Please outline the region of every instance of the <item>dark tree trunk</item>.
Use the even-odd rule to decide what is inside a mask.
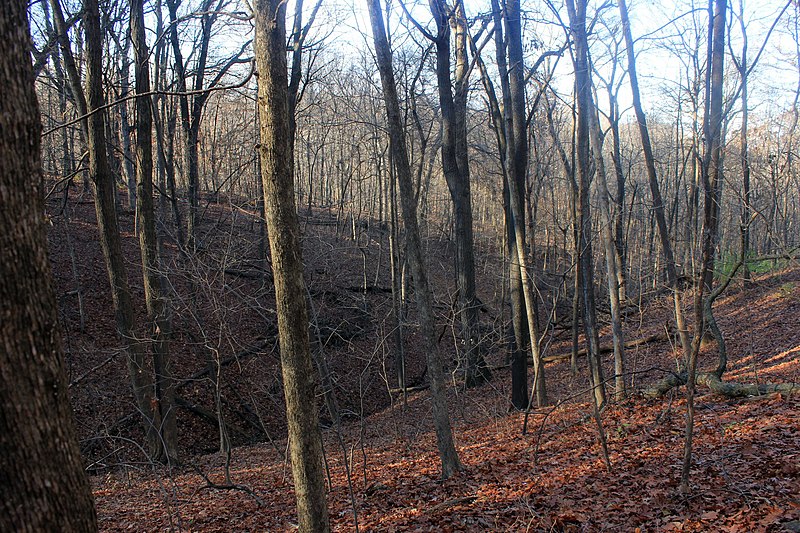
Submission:
[[[466,22],[461,6],[451,9],[441,0],[430,0],[430,6],[438,29],[435,42],[437,63],[436,67],[442,127],[442,143],[441,152],[443,173],[447,183],[453,205],[456,252],[455,268],[458,293],[458,305],[463,339],[465,344],[465,385],[469,387],[479,385],[489,380],[491,374],[479,350],[478,341],[478,308],[476,294],[474,256],[474,240],[467,142],[466,111],[467,93]],[[451,59],[450,32],[451,23],[455,27],[456,57],[456,93],[454,98],[451,77]]]
[[[104,113],[98,112],[104,105],[102,82],[102,34],[97,0],[85,0],[84,5],[84,26],[86,31],[88,112],[92,113],[88,119],[89,174],[95,188],[95,207],[99,232],[110,284],[118,334],[126,346],[129,373],[137,406],[144,419],[149,454],[158,456],[161,449],[161,440],[158,430],[162,422],[154,417],[159,413],[153,409],[153,381],[145,357],[144,345],[137,340],[133,307],[121,245],[114,194],[115,186],[114,179],[108,164],[104,123]]]
[[[297,507],[299,530],[305,533],[322,533],[330,531],[324,481],[322,443],[316,401],[314,372],[309,341],[309,324],[300,241],[300,230],[295,203],[288,95],[288,83],[286,51],[285,3],[279,0],[260,0],[256,6],[255,54],[259,77],[258,91],[260,128],[260,151],[265,208],[276,296],[281,363],[288,424],[290,451]]]
[[[510,0],[505,6],[503,19],[506,29],[508,62],[506,63],[504,46],[496,44],[503,98],[507,172],[508,202],[510,209],[506,212],[512,216],[507,222],[509,228],[509,241],[514,240],[515,255],[510,256],[511,263],[516,265],[512,270],[511,276],[519,275],[519,287],[524,305],[514,309],[513,284],[517,282],[512,277],[512,313],[524,316],[534,367],[533,388],[538,406],[547,403],[544,369],[540,354],[538,325],[535,319],[536,302],[533,293],[533,281],[527,263],[527,255],[525,224],[525,199],[524,194],[528,161],[528,151],[524,77],[524,59],[522,45],[521,10],[519,0]],[[512,401],[514,397],[514,373],[523,371],[523,366],[518,362],[512,362]],[[493,0],[493,8],[497,29],[500,12],[497,1]],[[515,333],[517,348],[524,335],[520,331]],[[514,321],[515,327],[523,324],[521,316],[515,316]],[[496,41],[504,42],[500,31],[496,30]],[[517,375],[516,380],[527,379],[527,375]]]
[[[149,321],[152,328],[152,347],[155,384],[153,409],[158,410],[161,423],[159,430],[163,446],[157,457],[160,460],[178,460],[177,433],[174,400],[174,383],[171,375],[169,351],[169,339],[171,332],[170,310],[165,295],[165,284],[164,275],[160,267],[153,198],[152,103],[150,96],[137,96],[136,103],[136,135],[137,229],[139,236],[142,261],[145,298]],[[145,33],[143,0],[132,0],[130,5],[131,15],[130,26],[135,58],[135,91],[137,95],[144,95],[150,91],[149,54]]]
[[[62,357],[57,312],[58,306],[52,289],[43,213],[43,185],[40,152],[41,127],[31,64],[26,2],[5,2],[0,14],[0,74],[4,84],[0,107],[0,225],[0,341],[0,458],[0,530],[21,532],[62,531],[85,532],[98,530],[90,487],[83,468],[73,424]]]
[[[576,152],[578,181],[578,198],[577,207],[579,238],[578,261],[582,280],[581,291],[583,302],[584,329],[588,351],[588,357],[595,402],[598,407],[603,405],[606,399],[604,381],[599,349],[599,341],[594,288],[594,263],[592,249],[592,219],[590,209],[590,187],[591,181],[590,154],[590,115],[595,112],[592,104],[591,85],[588,58],[588,45],[586,31],[586,0],[568,0],[567,4],[574,49],[573,57],[577,98]]]
[[[433,418],[442,469],[442,478],[448,478],[460,470],[461,466],[454,444],[446,400],[446,385],[443,365],[438,348],[434,319],[432,295],[428,282],[418,224],[413,181],[392,64],[391,51],[386,34],[380,0],[367,0],[378,68],[380,73],[392,153],[398,180],[402,218],[405,225],[409,264],[411,268],[421,332],[425,344],[432,401]]]

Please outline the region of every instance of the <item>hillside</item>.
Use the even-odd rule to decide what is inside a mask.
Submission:
[[[657,401],[636,396],[608,407],[601,415],[610,453],[611,470],[604,465],[588,398],[585,370],[573,377],[567,360],[553,361],[545,367],[552,406],[530,412],[527,435],[521,434],[526,414],[508,411],[509,383],[502,342],[501,293],[496,242],[482,242],[480,260],[488,359],[496,371],[492,382],[475,390],[450,389],[450,408],[464,473],[441,483],[425,390],[403,397],[388,390],[395,387],[393,361],[386,344],[390,303],[385,230],[376,224],[337,221],[335,213],[319,211],[305,219],[305,261],[319,344],[335,378],[336,392],[345,421],[340,438],[323,409],[332,523],[337,531],[354,530],[353,508],[344,461],[346,456],[361,531],[576,531],[589,530],[696,531],[800,531],[800,400],[797,395],[730,400],[699,391],[692,495],[678,495],[685,408],[682,391]],[[139,438],[123,358],[119,352],[91,203],[76,195],[69,223],[54,217],[50,242],[68,356],[70,388],[83,450],[89,464],[102,528],[107,531],[280,531],[292,529],[294,508],[286,446],[269,279],[255,263],[257,231],[246,205],[207,202],[204,220],[205,250],[192,265],[182,264],[169,238],[163,243],[177,295],[186,293],[187,268],[204,283],[195,302],[176,300],[173,350],[183,403],[178,422],[185,464],[169,469],[148,463],[132,442]],[[746,291],[735,285],[716,303],[718,322],[726,337],[731,362],[725,379],[743,382],[800,382],[800,269],[795,267],[763,273]],[[451,250],[445,237],[427,240],[444,356],[453,360]],[[628,350],[631,386],[640,390],[675,368],[669,335]],[[626,319],[627,339],[656,337],[669,319],[669,302],[656,294],[644,299]],[[121,215],[131,284],[140,307],[142,299],[132,213]],[[233,438],[229,482],[225,480],[225,458],[219,454],[214,392],[219,386],[223,417]],[[424,357],[414,349],[413,305],[406,339],[409,385],[424,384]],[[568,353],[568,335],[557,330],[546,345],[546,356]],[[82,332],[69,250],[76,256],[86,324]],[[707,346],[701,364],[712,359],[714,346]]]

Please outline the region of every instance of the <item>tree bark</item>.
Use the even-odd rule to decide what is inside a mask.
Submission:
[[[50,264],[46,248],[40,144],[41,127],[34,86],[26,2],[5,2],[0,15],[0,72],[4,85],[0,106],[0,225],[0,325],[0,477],[0,530],[21,532],[60,531],[98,531],[90,487],[83,468],[69,402],[59,331],[56,300],[51,284]]]
[[[504,17],[507,37],[508,61],[503,58],[502,64],[508,70],[500,72],[504,109],[508,195],[511,218],[509,226],[509,243],[513,238],[516,254],[510,257],[511,263],[515,263],[519,273],[519,287],[524,305],[515,310],[517,324],[521,322],[523,314],[527,323],[527,333],[534,365],[533,388],[538,406],[547,404],[546,384],[544,374],[544,365],[541,359],[538,325],[535,318],[536,303],[533,293],[533,283],[527,263],[525,225],[524,192],[528,162],[528,151],[524,77],[524,59],[522,47],[521,12],[519,0],[511,0],[505,4]],[[517,361],[512,363],[512,383],[515,369],[521,371],[524,366]],[[499,10],[497,3],[493,0],[493,10]],[[518,341],[524,336],[516,334]],[[500,51],[498,51],[498,62],[500,63]],[[512,290],[512,307],[514,301]]]
[[[620,298],[620,290],[617,257],[610,206],[607,178],[603,153],[603,141],[597,112],[593,111],[590,118],[590,126],[591,144],[595,160],[596,175],[600,178],[597,186],[600,205],[602,227],[601,232],[606,262],[606,273],[612,324],[612,332],[614,352],[615,391],[615,398],[619,400],[625,398],[625,342],[623,338]]]
[[[695,328],[687,370],[687,417],[683,464],[680,489],[687,494],[689,490],[689,477],[692,460],[693,428],[694,420],[694,399],[696,380],[697,359],[705,329],[706,307],[704,301],[705,292],[710,291],[713,280],[714,257],[718,236],[719,193],[722,175],[721,160],[724,52],[727,0],[709,0],[709,15],[713,14],[710,2],[714,2],[713,31],[709,37],[709,46],[711,57],[711,65],[708,111],[704,119],[704,130],[706,138],[706,149],[703,161],[702,175],[704,198],[704,216],[702,234],[701,263],[695,287],[694,316]]]
[[[454,444],[447,404],[443,363],[438,349],[433,310],[432,294],[428,282],[418,225],[413,181],[392,64],[391,51],[386,34],[380,0],[367,0],[378,69],[380,74],[389,132],[391,149],[398,180],[402,217],[405,225],[408,254],[417,302],[417,312],[426,352],[431,392],[433,416],[443,478],[448,478],[462,469]]]
[[[265,207],[276,295],[281,364],[286,405],[291,459],[297,505],[299,530],[303,532],[323,533],[330,530],[324,480],[322,443],[316,400],[314,375],[309,338],[309,325],[300,241],[300,230],[295,203],[288,95],[288,81],[286,52],[285,3],[280,0],[258,0],[255,16],[255,47],[256,63],[259,74],[258,92],[260,127],[260,150]]]
[[[595,112],[592,105],[591,84],[588,59],[588,44],[586,32],[586,0],[568,0],[567,4],[574,49],[573,59],[577,97],[576,152],[577,156],[578,192],[577,212],[578,216],[579,240],[578,263],[581,272],[584,326],[595,403],[598,408],[605,404],[606,398],[603,374],[599,351],[599,340],[594,289],[594,266],[592,248],[592,222],[590,208],[590,188],[591,180],[590,157],[590,115]]]
[[[144,346],[137,340],[133,307],[121,245],[114,195],[115,186],[114,179],[108,164],[103,113],[99,111],[104,105],[102,82],[102,34],[97,0],[85,0],[84,5],[84,24],[86,35],[87,69],[86,77],[88,98],[87,111],[91,114],[88,119],[89,175],[95,189],[95,207],[100,238],[110,283],[118,333],[126,347],[128,368],[136,404],[143,417],[149,454],[157,456],[161,447],[158,429],[161,421],[156,419],[153,407],[153,381],[146,364]]]
[[[455,265],[458,294],[458,309],[465,348],[465,387],[481,385],[492,377],[480,352],[478,344],[478,309],[476,293],[474,254],[474,240],[467,140],[466,108],[469,77],[466,53],[466,21],[461,3],[450,9],[443,0],[430,0],[430,7],[437,25],[436,46],[436,68],[442,127],[442,138],[441,155],[443,171],[453,204],[456,251]],[[455,80],[455,97],[451,73],[451,23],[455,30],[455,49],[456,57]]]
[[[145,298],[149,322],[153,329],[152,338],[153,369],[155,374],[154,409],[159,411],[160,424],[159,429],[162,446],[157,458],[163,461],[178,461],[176,417],[174,406],[174,383],[171,375],[169,345],[171,330],[170,308],[165,295],[165,278],[160,266],[153,199],[152,100],[150,96],[137,96],[136,103],[136,143],[137,223],[142,261]],[[141,95],[150,92],[149,56],[144,23],[144,0],[131,0],[130,18],[131,36],[135,58],[135,93]]]

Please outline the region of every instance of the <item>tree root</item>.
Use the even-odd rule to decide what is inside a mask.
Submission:
[[[730,398],[741,398],[766,395],[773,393],[780,393],[788,395],[800,393],[800,383],[787,383],[745,384],[722,381],[715,373],[707,372],[698,372],[695,383],[708,387],[713,393]],[[685,384],[687,379],[686,372],[678,374],[671,374],[649,388],[645,389],[642,393],[645,397],[654,398],[662,397],[671,389]]]

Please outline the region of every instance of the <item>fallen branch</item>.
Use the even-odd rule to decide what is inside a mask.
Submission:
[[[428,389],[430,385],[427,383],[419,385],[403,388],[393,388],[388,390],[392,394],[397,394],[414,392]]]
[[[477,496],[466,496],[452,499],[435,505],[429,509],[429,512],[436,512],[440,511],[459,505],[467,505],[471,504],[477,500]]]
[[[205,480],[206,485],[198,488],[198,491],[207,489],[216,490],[232,490],[245,492],[253,498],[257,502],[259,506],[264,506],[265,502],[250,488],[244,485],[229,483],[219,484],[214,482],[196,465],[192,464],[191,466],[193,470]]]
[[[218,427],[219,427],[219,420],[216,414],[211,411],[180,396],[175,396],[175,403],[176,405],[193,413]],[[228,421],[225,421],[226,428],[235,433],[246,440],[251,438],[249,434],[241,428],[234,424]]]

